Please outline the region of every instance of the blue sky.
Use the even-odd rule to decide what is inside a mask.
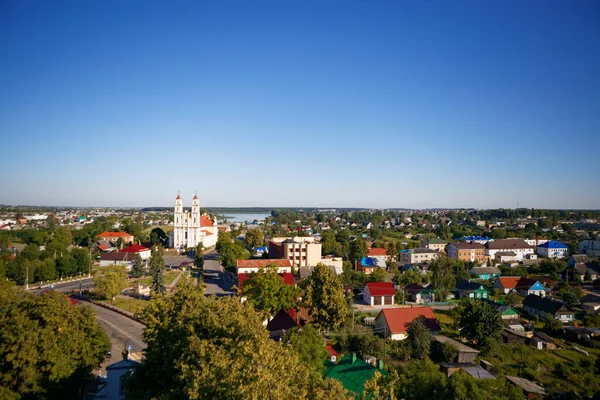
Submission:
[[[600,208],[600,3],[596,1],[400,1],[396,0],[167,2],[161,1],[5,1],[0,1],[0,146],[0,204],[99,206],[169,206],[179,190],[188,203],[197,189],[202,206],[441,207],[515,207],[558,208]]]

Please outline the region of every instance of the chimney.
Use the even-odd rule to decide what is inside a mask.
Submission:
[[[128,360],[129,352],[127,349],[124,349],[122,352],[123,361],[124,360]]]
[[[356,353],[352,353],[352,365],[356,360],[357,358]]]

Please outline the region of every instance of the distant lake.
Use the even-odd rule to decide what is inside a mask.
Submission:
[[[252,213],[228,213],[224,216],[226,216],[228,222],[244,223],[245,222],[252,222],[256,219],[260,222],[272,215],[269,213],[258,213],[260,214]]]

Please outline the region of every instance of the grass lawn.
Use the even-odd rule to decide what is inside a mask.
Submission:
[[[503,344],[487,358],[498,370],[507,375],[516,375],[542,383],[549,392],[563,391],[575,391],[582,395],[591,395],[600,389],[600,382],[594,374],[595,357],[590,357],[570,349],[570,344],[566,343],[566,349],[548,350],[537,350],[531,346],[521,345],[509,345]]]
[[[149,237],[150,234],[152,230],[156,228],[160,228],[168,235],[171,230],[173,230],[173,226],[149,226],[145,228],[144,228],[142,232],[143,235],[147,235]]]
[[[178,275],[179,271],[177,270],[164,270],[163,273],[164,284],[169,285],[175,278]],[[139,279],[139,283],[142,285],[151,285],[152,280],[152,276],[146,276]]]
[[[112,305],[121,309],[135,313],[135,312],[143,310],[148,304],[148,300],[141,300],[133,298],[125,298],[117,297]],[[111,304],[110,300],[102,300],[102,302],[107,304]]]

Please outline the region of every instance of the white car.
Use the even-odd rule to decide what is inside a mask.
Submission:
[[[41,285],[40,288],[45,289],[47,288],[52,289],[54,288],[54,284],[43,284],[45,285]]]

